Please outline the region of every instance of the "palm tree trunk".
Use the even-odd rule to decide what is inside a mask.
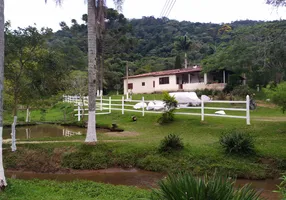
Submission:
[[[185,68],[187,68],[187,53],[185,51]]]
[[[0,0],[0,190],[6,186],[7,185],[4,173],[3,163],[2,152],[2,145],[3,137],[2,139],[3,127],[3,98],[4,78],[4,0]]]
[[[88,0],[88,83],[88,90],[89,102],[88,107],[89,105],[88,122],[87,134],[86,137],[85,142],[90,143],[95,142],[97,141],[96,130],[96,114],[95,116],[96,108],[96,81],[97,67],[97,63],[96,59],[97,59],[96,36],[96,9],[95,0]]]

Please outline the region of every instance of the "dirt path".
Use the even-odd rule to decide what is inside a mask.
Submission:
[[[257,121],[267,121],[272,122],[270,121],[275,122],[284,122],[282,121],[286,122],[286,117],[253,117],[250,119]]]

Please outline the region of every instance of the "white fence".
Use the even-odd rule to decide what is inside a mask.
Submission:
[[[205,101],[201,100],[200,106],[190,107],[178,108],[174,114],[179,115],[190,115],[201,116],[201,121],[204,121],[205,116],[230,118],[245,119],[247,125],[250,125],[250,109],[249,111],[250,99],[247,94],[246,100],[242,101]],[[156,100],[145,100],[143,96],[141,100],[125,100],[123,95],[121,99],[112,99],[110,96],[108,99],[104,99],[102,96],[96,99],[96,110],[97,110],[96,114],[99,115],[106,114],[110,114],[114,110],[121,111],[122,115],[126,112],[134,112],[141,113],[143,117],[147,113],[163,113],[163,111],[156,111],[146,110],[145,106],[139,109],[135,109],[133,108],[136,103],[139,103],[143,105],[147,104],[150,102]],[[84,100],[84,105],[82,105],[82,100],[75,96],[72,98],[66,97],[65,102],[75,103],[77,114],[74,115],[78,117],[78,121],[80,121],[82,114],[82,110],[87,111],[87,102],[89,101]],[[229,111],[244,112],[244,115],[226,115],[228,114],[223,115],[212,113],[206,113],[207,109],[209,111],[213,110],[214,111],[222,110],[225,111]],[[213,107],[205,106],[208,104],[236,104],[243,105],[237,108],[235,107]],[[189,112],[189,110],[197,110],[197,112]],[[88,115],[88,113],[84,113],[84,115]]]

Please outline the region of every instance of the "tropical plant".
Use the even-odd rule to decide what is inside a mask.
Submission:
[[[182,137],[181,139],[178,135],[174,134],[170,134],[166,136],[165,137],[161,142],[159,147],[159,151],[160,153],[165,152],[170,152],[176,150],[180,150],[184,148],[184,145],[182,141]]]
[[[169,123],[173,121],[174,121],[174,111],[177,106],[177,102],[174,96],[170,96],[167,92],[164,92],[163,96],[163,100],[165,104],[165,110],[163,114],[159,117],[158,122],[158,123],[162,124]]]
[[[3,121],[3,96],[4,76],[4,0],[0,0],[0,187],[1,189],[5,187],[7,185],[4,173],[3,163],[2,150],[2,145]]]
[[[158,183],[159,189],[152,190],[151,200],[188,200],[192,199],[197,200],[205,200],[209,199],[214,200],[257,200],[261,199],[259,193],[258,193],[248,185],[241,188],[236,189],[234,186],[235,180],[230,179],[222,177],[216,174],[211,177],[205,175],[203,178],[198,177],[198,179],[189,173],[182,173],[175,175],[168,175],[168,177],[162,180]]]
[[[222,134],[219,141],[222,147],[226,153],[241,155],[251,155],[255,153],[254,140],[252,136],[251,136],[247,133],[243,133],[243,132],[239,130],[233,129],[234,130],[226,131],[228,132]]]
[[[184,36],[178,37],[176,40],[175,44],[175,48],[178,50],[180,50],[184,52],[185,56],[185,61],[184,66],[185,68],[189,67],[186,65],[188,65],[187,60],[187,52],[189,49],[192,43],[192,42],[188,36],[186,35]]]
[[[277,184],[278,190],[273,191],[279,193],[282,195],[283,200],[286,200],[286,175],[283,175],[280,179],[282,180],[280,184],[278,186]]]

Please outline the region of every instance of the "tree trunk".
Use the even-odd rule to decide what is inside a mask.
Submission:
[[[2,139],[3,127],[3,97],[4,77],[4,0],[0,0],[0,190],[3,188],[7,185],[4,173],[3,163],[2,152],[2,145],[3,137]]]
[[[187,53],[185,53],[185,68],[187,68]]]
[[[30,111],[29,106],[27,106],[26,115],[26,121],[25,119],[26,123],[29,122],[30,122]]]
[[[86,137],[85,142],[90,143],[95,142],[97,141],[96,130],[96,114],[95,116],[96,108],[96,82],[97,66],[96,55],[97,57],[96,38],[96,13],[95,0],[88,0],[88,91],[89,101],[88,105],[89,109],[88,118],[88,124],[87,133]]]
[[[17,150],[16,145],[16,128],[17,120],[17,116],[14,116],[14,120],[12,125],[11,126],[12,134],[11,132],[12,145],[11,147],[12,151],[16,151]]]

